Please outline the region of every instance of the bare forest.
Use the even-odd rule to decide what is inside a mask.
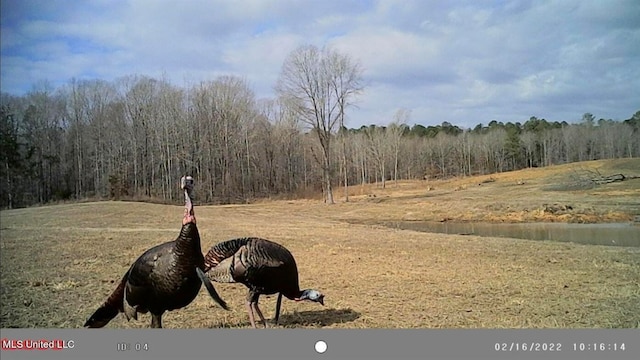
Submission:
[[[322,193],[326,202],[334,202],[334,195],[344,196],[339,187],[376,182],[382,187],[387,182],[404,179],[430,179],[486,174],[588,160],[640,156],[640,110],[623,120],[604,119],[586,112],[579,123],[553,122],[534,116],[505,123],[479,119],[477,126],[468,129],[433,119],[412,119],[410,110],[398,108],[386,126],[348,127],[349,112],[358,110],[350,106],[365,89],[362,84],[362,72],[358,64],[348,57],[330,50],[302,47],[286,58],[276,88],[277,97],[259,100],[245,78],[227,75],[181,88],[163,79],[134,75],[112,81],[72,79],[58,88],[45,83],[35,84],[31,91],[21,96],[2,93],[0,101],[1,208],[14,208],[59,201],[89,199],[127,199],[174,203],[181,202],[176,185],[182,173],[189,173],[198,179],[197,198],[199,203],[215,204],[244,203],[267,197],[302,197]],[[407,125],[413,123],[441,123],[433,126]]]

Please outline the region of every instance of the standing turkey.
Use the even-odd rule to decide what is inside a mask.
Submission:
[[[128,321],[132,318],[137,320],[138,313],[151,313],[151,328],[162,328],[162,317],[165,312],[185,307],[193,301],[201,288],[202,282],[195,269],[204,269],[204,257],[202,253],[200,238],[193,209],[193,180],[191,176],[181,178],[181,186],[185,194],[185,208],[181,231],[176,239],[156,246],[146,251],[136,260],[125,274],[117,287],[101,307],[96,310],[83,326],[90,328],[101,328],[123,311]],[[221,307],[228,310],[226,303],[219,297],[212,284],[208,280],[205,285],[211,296]]]
[[[319,303],[324,305],[324,295],[318,291],[313,289],[300,290],[299,286],[297,265],[293,256],[288,249],[277,243],[265,239],[254,237],[248,237],[229,240],[214,245],[205,256],[205,263],[204,272],[197,268],[197,273],[205,284],[208,279],[223,283],[241,283],[249,288],[246,305],[251,324],[255,329],[254,309],[266,328],[268,324],[258,306],[259,296],[278,293],[274,321],[277,325],[283,295],[289,299],[297,301],[306,300]]]

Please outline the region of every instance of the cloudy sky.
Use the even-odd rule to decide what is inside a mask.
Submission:
[[[74,78],[97,78],[107,80],[135,74],[163,77],[182,87],[223,75],[237,75],[246,79],[258,97],[271,97],[285,57],[298,46],[303,44],[328,45],[360,62],[364,70],[365,91],[348,115],[348,127],[358,127],[363,124],[388,124],[398,107],[411,110],[410,124],[436,125],[446,121],[466,128],[493,120],[523,122],[533,116],[553,121],[578,122],[586,111],[599,118],[626,119],[640,109],[640,0],[518,0],[514,1],[446,0],[351,1],[347,0],[258,0],[216,1],[110,0],[67,1],[1,0],[1,87],[3,92],[23,94],[44,79],[56,87]]]

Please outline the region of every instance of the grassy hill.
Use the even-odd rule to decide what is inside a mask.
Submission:
[[[356,203],[346,216],[362,219],[378,220],[449,220],[472,221],[513,222],[548,221],[553,222],[607,222],[630,221],[640,214],[640,173],[640,159],[622,159],[616,160],[593,161],[538,168],[481,176],[433,181],[388,181],[384,190],[379,184],[349,187],[350,201]],[[623,173],[629,180],[596,186],[591,179]],[[344,188],[339,188],[334,190],[343,200]],[[361,206],[362,201],[372,205],[367,207]]]

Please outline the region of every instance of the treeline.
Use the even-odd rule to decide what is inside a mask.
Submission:
[[[239,203],[262,197],[281,196],[297,197],[322,189],[321,150],[318,138],[280,99],[258,99],[245,80],[232,76],[224,76],[185,88],[178,87],[164,80],[141,76],[130,76],[111,82],[96,80],[73,80],[58,89],[42,84],[24,96],[0,94],[1,207],[11,208],[71,199],[95,198],[108,199],[150,199],[171,203],[181,201],[177,184],[182,173],[192,173],[197,180],[198,203]],[[337,186],[405,179],[419,179],[484,174],[586,160],[640,156],[640,110],[624,121],[597,119],[587,112],[580,123],[552,122],[532,117],[523,123],[502,123],[494,121],[467,130],[443,121],[439,126],[406,125],[411,113],[401,108],[387,126],[366,126],[356,129],[341,128],[333,137],[331,180]]]

